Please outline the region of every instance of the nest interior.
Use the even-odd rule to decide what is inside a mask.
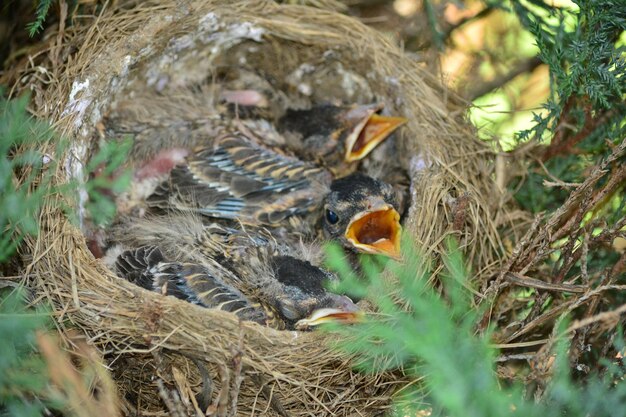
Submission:
[[[52,120],[57,128],[72,141],[70,153],[56,156],[61,162],[55,179],[60,183],[85,176],[84,167],[101,136],[103,119],[110,117],[143,126],[133,152],[148,156],[157,152],[163,135],[181,141],[192,140],[176,130],[164,131],[154,121],[173,126],[212,117],[212,82],[242,68],[260,74],[292,102],[305,106],[317,102],[384,102],[390,112],[410,119],[392,146],[377,150],[364,169],[387,176],[401,169],[410,179],[409,207],[403,225],[418,246],[431,255],[438,255],[444,237],[452,232],[458,236],[481,285],[495,268],[501,245],[496,230],[503,218],[498,189],[492,179],[492,153],[463,121],[461,108],[438,82],[382,35],[347,17],[333,12],[303,6],[279,5],[272,2],[217,1],[167,2],[122,4],[104,10],[90,21],[59,29],[47,52],[45,83],[28,64],[23,68],[16,88],[33,90],[34,113]],[[194,361],[207,362],[217,389],[228,386],[239,395],[227,405],[241,414],[338,415],[379,414],[388,408],[394,392],[408,382],[401,373],[363,374],[353,371],[350,358],[329,348],[332,336],[319,333],[280,332],[251,323],[242,323],[227,313],[208,310],[142,290],[116,277],[89,251],[83,231],[71,223],[52,201],[42,212],[42,231],[37,239],[29,241],[29,276],[37,277],[30,284],[36,294],[53,302],[60,328],[70,325],[84,330],[90,343],[98,347],[107,359],[129,413],[159,412],[163,407],[154,375],[183,392],[196,392],[199,378]],[[189,102],[190,95],[205,97],[206,108]]]

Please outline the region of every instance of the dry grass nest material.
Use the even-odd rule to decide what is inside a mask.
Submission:
[[[316,98],[288,81],[305,65],[328,69],[330,83],[337,81],[337,67],[357,75],[365,87],[351,92],[339,89],[344,99],[365,100],[372,97],[385,103],[390,112],[410,120],[396,140],[397,156],[391,169],[405,169],[411,180],[409,208],[404,225],[418,246],[436,257],[446,234],[455,233],[464,247],[479,285],[493,272],[501,246],[496,229],[504,217],[498,203],[499,192],[491,179],[492,153],[462,120],[461,107],[449,101],[447,91],[388,39],[351,18],[330,11],[268,2],[220,1],[162,2],[110,7],[70,28],[61,27],[50,35],[46,50],[20,68],[15,91],[32,90],[34,113],[53,121],[56,128],[73,142],[69,154],[55,156],[60,161],[57,182],[84,175],[82,168],[99,138],[97,132],[103,119],[122,98],[130,99],[142,91],[174,101],[173,94],[209,78],[218,64],[237,58],[240,64],[267,75],[280,89],[306,101]],[[328,415],[376,415],[389,407],[391,396],[407,382],[400,372],[369,376],[352,371],[349,358],[327,347],[333,337],[319,333],[280,332],[254,324],[238,322],[234,316],[201,308],[145,291],[115,276],[88,250],[83,232],[69,222],[53,203],[42,212],[42,229],[39,238],[29,242],[29,276],[38,277],[30,283],[37,296],[50,300],[61,328],[67,325],[85,330],[89,341],[105,354],[129,412],[160,414],[170,386],[176,386],[183,403],[193,409],[192,391],[197,391],[198,373],[192,361],[208,363],[216,390],[226,387],[217,398],[215,410],[241,414]],[[240,53],[251,45],[258,51],[242,59]],[[151,118],[149,112],[136,117]]]

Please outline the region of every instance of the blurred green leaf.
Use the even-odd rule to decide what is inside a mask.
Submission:
[[[130,172],[121,168],[133,143],[128,139],[118,142],[106,142],[87,165],[88,173],[100,172],[91,179],[75,179],[63,185],[53,185],[53,174],[56,169],[57,161],[48,155],[44,155],[39,151],[45,143],[55,145],[57,157],[64,154],[69,145],[67,141],[57,136],[48,123],[30,116],[27,110],[29,99],[27,95],[11,100],[4,99],[4,90],[0,88],[0,186],[0,230],[4,231],[0,239],[0,263],[5,262],[12,254],[26,235],[38,235],[38,214],[42,205],[47,198],[59,193],[67,197],[77,196],[81,189],[87,190],[88,199],[85,203],[85,208],[96,224],[107,224],[114,216],[116,208],[112,194],[122,193],[129,185],[131,178]],[[75,217],[75,212],[71,205],[58,201],[70,218]],[[18,183],[14,175],[18,175],[22,180]],[[74,205],[78,204],[79,199],[75,197]]]
[[[48,380],[46,364],[37,352],[35,332],[46,328],[50,324],[48,314],[43,311],[34,311],[27,308],[24,301],[23,290],[9,291],[0,291],[0,333],[3,341],[0,345],[0,405],[0,410],[4,409],[3,415],[22,417],[34,415],[38,416],[42,415],[44,406],[39,399],[45,396],[48,385]]]

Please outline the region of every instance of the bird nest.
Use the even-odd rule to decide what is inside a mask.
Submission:
[[[395,139],[392,150],[387,146],[362,167],[375,173],[402,170],[410,180],[408,208],[403,225],[417,246],[436,259],[445,236],[456,233],[479,284],[494,270],[501,247],[496,229],[500,213],[497,203],[497,187],[492,181],[492,153],[463,121],[463,110],[438,82],[387,38],[355,20],[332,11],[268,2],[222,1],[116,3],[89,20],[67,29],[62,25],[49,38],[45,52],[21,67],[16,89],[32,90],[34,114],[52,120],[56,128],[72,142],[66,155],[54,155],[60,162],[55,180],[62,184],[72,178],[85,179],[84,164],[103,137],[103,119],[121,109],[121,103],[152,95],[152,108],[135,108],[125,114],[126,120],[203,118],[203,109],[185,104],[184,90],[210,84],[222,68],[243,67],[264,75],[277,91],[305,104],[327,100],[346,102],[382,102],[391,113],[406,117],[409,121]],[[232,314],[206,309],[141,289],[115,276],[87,247],[85,218],[81,228],[70,222],[52,201],[41,212],[42,233],[28,244],[30,284],[35,294],[52,302],[60,327],[77,327],[85,331],[89,342],[101,350],[118,385],[120,397],[128,414],[160,414],[172,396],[168,388],[176,387],[181,401],[192,409],[201,376],[195,363],[206,363],[214,385],[216,412],[237,410],[237,414],[300,415],[375,415],[387,409],[395,392],[409,382],[400,371],[366,375],[353,370],[349,357],[330,348],[334,337],[326,333],[278,331],[252,323],[242,323]],[[146,155],[159,150],[147,147]]]

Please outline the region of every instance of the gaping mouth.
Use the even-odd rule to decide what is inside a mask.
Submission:
[[[401,226],[399,222],[399,213],[389,205],[383,208],[358,214],[352,219],[345,232],[345,236],[352,245],[361,252],[384,255],[397,259],[400,257],[400,242]]]
[[[320,325],[324,323],[337,322],[348,324],[355,323],[361,320],[363,313],[359,311],[348,311],[332,308],[323,308],[314,311],[309,317],[299,320],[295,325],[296,330],[303,330]]]
[[[383,141],[394,131],[399,127],[407,122],[407,119],[400,117],[381,116],[373,112],[358,124],[357,124],[346,140],[346,150],[345,161],[350,162],[357,161],[363,158],[367,155],[379,144]]]

